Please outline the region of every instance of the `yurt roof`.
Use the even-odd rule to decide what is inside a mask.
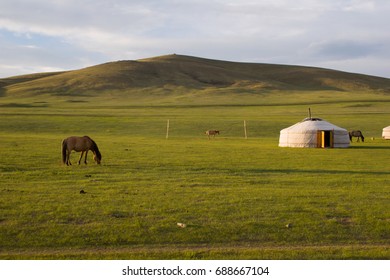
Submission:
[[[383,128],[384,131],[390,131],[390,126],[386,126],[388,127]]]
[[[282,131],[286,131],[303,132],[313,131],[324,130],[324,131],[331,130],[335,130],[335,131],[339,130],[346,131],[346,129],[339,127],[324,120],[319,118],[307,118],[303,120],[302,121],[295,124],[282,130]]]

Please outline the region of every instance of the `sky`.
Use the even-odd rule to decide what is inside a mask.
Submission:
[[[0,0],[0,78],[23,74],[52,71],[73,70],[111,61],[124,60],[135,60],[174,53],[214,59],[242,62],[269,63],[312,66],[390,78],[390,1],[386,0]]]

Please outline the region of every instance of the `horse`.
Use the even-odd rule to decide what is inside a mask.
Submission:
[[[350,141],[352,142],[352,137],[357,137],[357,139],[358,137],[357,142],[359,142],[361,137],[363,143],[364,141],[364,137],[361,131],[359,130],[355,130],[357,131],[350,131],[349,134]]]
[[[210,139],[210,137],[212,134],[214,138],[217,133],[219,136],[220,131],[218,130],[208,130],[204,133],[208,136],[208,139]]]
[[[91,138],[87,136],[80,137],[72,136],[67,138],[62,141],[62,162],[67,165],[71,165],[70,158],[71,151],[74,150],[77,152],[81,152],[81,155],[79,159],[78,164],[80,165],[81,160],[85,151],[85,158],[84,163],[87,164],[87,155],[89,150],[91,150],[93,154],[93,158],[96,163],[100,164],[102,157],[97,145]]]

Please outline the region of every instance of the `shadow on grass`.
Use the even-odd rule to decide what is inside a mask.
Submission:
[[[350,146],[349,149],[356,149],[371,150],[371,149],[374,150],[389,150],[390,148],[390,144],[388,147],[384,146]]]
[[[390,170],[389,172],[385,171],[372,171],[350,170],[336,170],[314,169],[310,170],[298,169],[276,169],[272,170],[266,169],[250,169],[249,172],[262,174],[269,173],[291,174],[348,174],[350,175],[355,174],[374,175],[390,175]]]
[[[17,108],[33,108],[40,107],[44,108],[49,106],[46,104],[38,104],[40,105],[30,104],[14,103],[9,103],[7,104],[1,104],[0,107]],[[1,94],[0,92],[0,96],[1,98]]]

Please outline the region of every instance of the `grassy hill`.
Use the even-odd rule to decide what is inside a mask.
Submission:
[[[352,91],[373,90],[388,93],[390,92],[390,79],[319,68],[298,66],[278,65],[255,63],[243,63],[222,61],[179,55],[169,55],[133,61],[120,61],[107,63],[78,70],[63,72],[34,74],[0,79],[0,86],[4,95],[15,96],[21,95],[25,96],[41,94],[49,94],[54,96],[95,94],[134,93],[147,89],[143,94],[157,93],[173,93],[184,96],[193,90],[212,92],[228,91],[232,93],[253,93],[257,94],[273,91],[314,91]]]

